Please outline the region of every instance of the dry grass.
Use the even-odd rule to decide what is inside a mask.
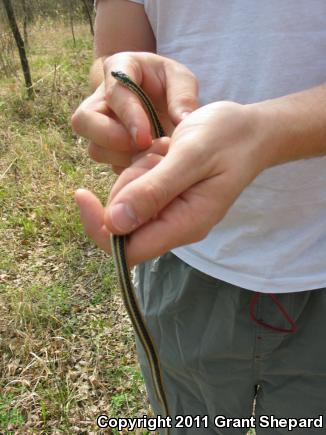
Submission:
[[[92,54],[88,25],[76,26],[76,45],[74,47],[69,29],[59,23],[42,23],[33,28],[29,38],[30,46],[29,55],[35,87],[36,99],[31,102],[25,99],[20,71],[13,77],[0,76],[0,352],[0,434],[85,434],[100,433],[95,424],[97,415],[132,417],[151,414],[135,356],[133,335],[117,290],[111,260],[101,252],[84,236],[72,195],[76,188],[83,186],[95,191],[104,202],[114,178],[106,166],[93,164],[86,154],[86,143],[73,135],[70,128],[70,115],[87,93],[87,77]],[[12,65],[19,65],[18,59],[12,59]]]
[[[34,102],[26,101],[21,76],[7,78],[0,75],[0,347],[0,433],[97,433],[95,424],[96,416],[102,412],[112,416],[134,416],[149,412],[141,377],[135,360],[133,336],[117,291],[111,260],[92,245],[83,234],[72,194],[75,189],[82,186],[92,189],[104,200],[114,179],[107,167],[91,163],[86,152],[86,143],[73,135],[70,128],[70,117],[73,110],[87,93],[87,75],[92,56],[91,39],[88,26],[80,25],[76,28],[77,44],[73,45],[69,29],[58,23],[50,27],[45,23],[34,28],[30,36],[30,59],[36,94]]]

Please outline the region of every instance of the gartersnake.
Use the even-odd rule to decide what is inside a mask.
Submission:
[[[155,344],[147,327],[137,300],[133,286],[130,277],[129,267],[127,261],[125,248],[127,236],[111,234],[110,238],[112,251],[122,295],[123,300],[134,329],[146,354],[151,373],[152,380],[156,396],[164,416],[169,416],[168,406],[162,379],[159,357]],[[110,74],[115,78],[124,86],[137,95],[147,110],[154,128],[156,137],[161,137],[165,135],[163,127],[162,127],[155,109],[151,101],[142,89],[128,76],[120,71],[115,71]],[[169,435],[170,431],[166,427],[165,434]]]

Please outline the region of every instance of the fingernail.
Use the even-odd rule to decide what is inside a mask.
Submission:
[[[139,222],[133,209],[129,204],[119,203],[112,206],[109,210],[112,224],[115,228],[120,231],[126,233],[131,231],[139,225]]]

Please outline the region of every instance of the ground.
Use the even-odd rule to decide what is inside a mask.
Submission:
[[[23,434],[85,434],[100,433],[95,424],[96,416],[102,414],[119,417],[133,417],[151,414],[135,354],[134,337],[117,288],[113,265],[110,257],[99,251],[83,233],[73,197],[74,189],[85,186],[95,192],[104,202],[115,178],[106,165],[94,164],[87,155],[87,143],[73,135],[70,125],[71,114],[88,92],[87,76],[92,57],[92,39],[87,25],[77,25],[75,45],[69,27],[61,22],[39,22],[29,32],[29,57],[35,89],[35,100],[27,101],[17,59],[17,76],[7,77],[0,73],[0,331],[0,434]]]
[[[88,91],[87,76],[92,57],[92,39],[87,25],[78,25],[76,29],[76,44],[74,45],[69,26],[57,22],[37,24],[30,30],[29,55],[36,95],[34,101],[27,101],[19,68],[17,77],[0,77],[0,353],[0,433],[91,433],[96,431],[95,420],[99,412],[114,416],[136,416],[150,411],[138,366],[135,359],[134,338],[117,289],[111,258],[99,251],[83,233],[73,195],[75,189],[82,186],[94,190],[104,201],[115,178],[106,166],[92,163],[87,154],[87,143],[73,135],[70,125],[71,114]]]

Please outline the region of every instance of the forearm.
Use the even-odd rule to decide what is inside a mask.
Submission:
[[[119,52],[130,51],[155,52],[156,42],[146,14],[142,5],[122,0],[111,0],[109,1],[98,1],[96,18],[95,23],[94,50],[95,60],[91,68],[90,75],[90,85],[93,92],[104,79],[103,60],[107,57]]]
[[[256,111],[261,133],[260,140],[261,151],[265,167],[272,166],[294,160],[326,155],[326,83],[321,86],[297,93],[251,105],[252,109]]]

